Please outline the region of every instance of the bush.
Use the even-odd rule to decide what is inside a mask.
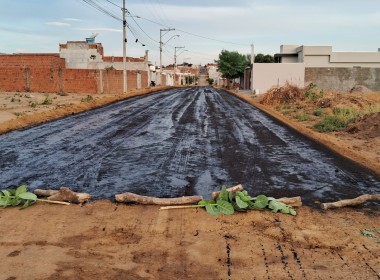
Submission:
[[[87,95],[87,97],[81,99],[81,102],[89,102],[93,101],[93,99],[92,95]]]
[[[48,95],[44,97],[46,98],[43,100],[41,104],[44,105],[48,105],[52,104],[52,98]]]
[[[296,116],[295,114],[295,119],[301,122],[306,121],[308,121],[310,119],[308,115],[302,114],[297,114]]]
[[[313,114],[316,116],[322,116],[323,114],[323,110],[320,108],[319,108],[315,110]]]

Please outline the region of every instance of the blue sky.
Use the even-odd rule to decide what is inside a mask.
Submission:
[[[173,63],[175,46],[185,46],[186,52],[179,51],[178,62],[186,61],[194,64],[213,62],[223,48],[245,54],[250,52],[250,44],[254,43],[256,52],[273,54],[278,52],[281,44],[318,45],[332,45],[334,51],[376,51],[380,46],[380,0],[374,0],[321,0],[317,1],[301,0],[198,0],[192,1],[170,0],[126,0],[127,8],[131,14],[127,19],[132,31],[128,30],[127,55],[137,57],[144,55],[145,49],[149,49],[150,61],[159,64],[159,40],[160,28],[177,28],[164,35],[163,42],[170,40],[164,47],[163,64]],[[91,7],[82,0],[0,0],[0,52],[6,53],[23,52],[58,52],[59,43],[76,40],[83,40],[93,32],[100,33],[95,41],[103,43],[106,55],[122,55],[122,23],[115,19]],[[122,0],[93,0],[117,17],[122,17],[121,10],[118,6],[122,6]],[[135,42],[136,36],[145,46]],[[181,35],[171,39],[175,35]]]

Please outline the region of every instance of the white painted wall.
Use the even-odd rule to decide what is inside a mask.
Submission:
[[[265,92],[274,86],[278,87],[282,86],[287,82],[302,87],[304,86],[305,72],[305,64],[301,63],[254,63],[252,71],[252,91],[256,90],[257,95]]]

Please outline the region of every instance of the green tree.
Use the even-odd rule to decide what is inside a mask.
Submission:
[[[210,84],[208,85],[212,85],[214,83],[214,79],[210,78],[207,78],[207,82]]]
[[[257,63],[274,63],[274,57],[270,55],[269,54],[265,55],[261,53],[258,53],[255,57],[255,58],[254,62]]]
[[[219,72],[222,73],[222,76],[230,80],[237,78],[243,75],[245,68],[250,65],[249,55],[243,55],[237,52],[238,51],[233,51],[231,52],[223,49],[219,55],[219,59],[215,61],[217,63]]]

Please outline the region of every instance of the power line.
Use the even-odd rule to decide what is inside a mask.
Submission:
[[[249,46],[249,45],[237,43],[221,40],[208,37],[200,35],[183,30],[176,28],[177,31],[193,36],[205,39],[219,42],[236,45],[245,46]],[[166,25],[146,18],[141,16],[136,15],[132,15],[131,12],[132,17],[140,18],[158,25],[169,28],[170,27]]]
[[[90,6],[107,15],[117,20],[122,22],[123,20],[119,17],[109,11],[103,7],[99,4],[92,0],[81,0]]]

